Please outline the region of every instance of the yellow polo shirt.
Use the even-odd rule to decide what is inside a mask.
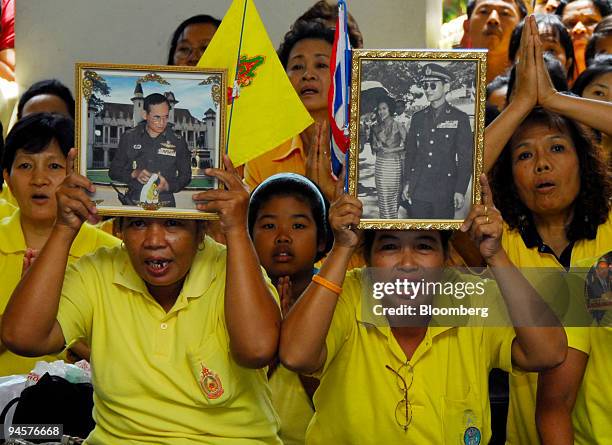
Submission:
[[[137,275],[124,248],[102,249],[69,267],[65,277],[57,320],[61,327],[67,344],[83,336],[91,347],[91,361],[93,372],[95,428],[87,439],[86,444],[159,444],[170,445],[203,444],[280,444],[278,437],[278,419],[272,407],[265,369],[248,369],[240,366],[232,359],[224,312],[226,261],[226,249],[207,237],[204,249],[198,252],[175,305],[167,314],[148,292],[145,282]],[[274,287],[268,281],[268,285],[275,295]]]
[[[270,386],[272,394],[272,400],[274,407],[280,418],[280,430],[279,435],[284,445],[303,445],[305,441],[305,434],[310,421],[314,413],[311,401],[303,387],[298,374],[286,369],[281,363],[270,377]]]
[[[13,214],[17,208],[16,206],[10,203],[6,200],[2,198],[0,198],[0,220],[4,218]]]
[[[537,387],[537,373],[526,373],[521,375],[510,376],[510,399],[507,424],[507,436],[506,443],[511,445],[538,444],[539,439],[535,422],[535,407]],[[511,230],[505,223],[502,238],[502,244],[512,262],[518,267],[529,268],[533,267],[562,268],[563,266],[554,255],[540,252],[537,246],[528,249],[518,230]],[[583,266],[586,259],[595,261],[600,256],[612,250],[612,211],[606,222],[599,226],[595,240],[582,240],[575,243],[571,252],[570,266]],[[578,350],[583,350],[580,343],[574,343],[575,336],[568,335],[568,346]],[[578,312],[571,309],[570,307],[570,312]]]
[[[305,164],[306,156],[300,135],[298,134],[281,145],[245,164],[245,180],[251,191],[267,178],[275,174],[289,172],[305,175]]]
[[[510,328],[456,327],[428,327],[424,338],[409,361],[388,327],[381,327],[365,322],[362,314],[361,293],[364,269],[355,269],[347,274],[326,340],[327,359],[320,373],[321,383],[314,396],[315,413],[307,431],[306,443],[310,445],[319,444],[396,444],[403,443],[426,444],[464,444],[465,435],[477,428],[483,444],[487,444],[491,436],[488,390],[488,375],[491,368],[496,367],[512,371],[511,346],[516,333]],[[385,365],[401,371],[406,362],[412,367],[412,382],[409,386],[408,397],[412,410],[412,419],[405,432],[396,419],[396,408],[403,397],[397,378]]]
[[[610,372],[612,364],[612,327],[599,327],[580,330],[580,338],[585,344],[584,352],[589,356],[583,379],[572,414],[574,430],[574,440],[576,445],[590,445],[595,443],[604,444],[612,443],[612,424],[610,416],[610,407],[612,387],[610,381]]]
[[[0,314],[3,313],[13,291],[17,285],[22,275],[23,259],[26,248],[26,244],[20,222],[20,211],[16,210],[10,217],[4,218],[0,222]],[[93,252],[100,247],[107,246],[114,246],[120,243],[118,239],[88,224],[83,224],[69,252],[69,263],[73,263],[82,256]],[[36,361],[43,360],[50,361],[57,360],[58,356],[47,356],[35,358],[18,356],[6,350],[0,354],[0,375],[24,374],[30,372],[34,367]]]
[[[11,192],[7,184],[5,182],[2,186],[2,190],[0,192],[0,199],[4,200],[10,204],[18,208],[18,204],[14,196]]]

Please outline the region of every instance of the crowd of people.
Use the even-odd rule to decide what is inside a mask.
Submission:
[[[466,194],[472,166],[458,161],[472,136],[468,117],[445,101],[451,74],[436,63],[423,67],[422,83],[430,106],[410,117],[424,128],[436,120],[440,109],[456,114],[457,129],[452,144],[442,138],[431,148],[457,179],[415,178],[406,189],[393,171],[409,171],[418,161],[419,134],[397,120],[405,106],[389,96],[378,101],[368,138],[376,158],[375,178],[381,213],[393,220],[401,210],[416,218],[446,217],[462,206],[470,207],[460,230],[359,230],[363,202],[344,191],[344,173],[336,180],[330,169],[328,103],[336,5],[320,0],[291,25],[278,50],[279,60],[314,124],[281,145],[240,167],[223,155],[224,168],[205,170],[224,187],[193,194],[196,209],[219,214],[219,222],[175,218],[119,217],[104,223],[90,197],[96,186],[75,170],[74,100],[68,88],[55,80],[38,81],[20,96],[16,121],[1,144],[0,215],[0,376],[29,373],[38,360],[89,360],[92,370],[95,427],[86,439],[87,444],[321,444],[438,443],[579,444],[612,443],[608,375],[612,367],[612,325],[606,311],[575,311],[569,327],[548,306],[520,268],[568,271],[576,267],[594,267],[587,284],[600,296],[612,292],[612,6],[608,0],[468,0],[463,48],[487,48],[487,108],[480,204],[472,204]],[[407,320],[388,310],[384,326],[373,323],[365,314],[367,296],[377,272],[385,282],[447,279],[447,266],[487,266],[489,279],[452,271],[452,282],[471,282],[502,303],[495,309],[511,321],[505,326],[489,326],[477,321],[465,326],[446,326],[425,313]],[[221,23],[216,17],[200,15],[184,20],[172,34],[167,64],[196,65]],[[489,375],[494,368],[509,373],[509,416],[491,408]],[[141,188],[140,171],[119,158],[110,166]],[[365,45],[356,20],[349,14],[348,27],[353,48]],[[168,113],[168,102],[152,102],[146,112]],[[408,301],[393,293],[385,309],[397,309]],[[414,304],[435,305],[438,297],[418,294]],[[154,145],[166,127],[147,138]]]

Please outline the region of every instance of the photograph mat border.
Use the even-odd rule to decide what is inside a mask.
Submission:
[[[472,196],[471,205],[480,204],[481,200],[481,191],[480,176],[483,171],[483,164],[485,117],[487,50],[394,50],[384,49],[372,50],[358,49],[353,51],[349,132],[350,136],[349,157],[349,194],[358,198],[359,171],[358,173],[359,154],[360,93],[361,89],[361,65],[363,61],[403,60],[408,61],[451,61],[455,60],[476,62],[476,89],[473,141],[474,139],[473,151],[474,157],[472,167]],[[362,218],[358,228],[363,229],[385,229],[389,230],[406,229],[417,229],[458,230],[463,220],[443,220],[427,219],[423,220],[405,219],[390,220]]]
[[[102,70],[111,71],[127,71],[142,72],[144,76],[149,73],[160,73],[216,75],[221,76],[219,109],[218,144],[216,158],[219,168],[224,168],[221,158],[225,152],[227,131],[226,126],[227,100],[227,70],[220,68],[209,68],[178,66],[130,64],[118,64],[87,62],[76,62],[75,67],[75,88],[76,92],[75,127],[75,144],[79,154],[75,160],[75,170],[86,177],[86,171],[80,168],[86,164],[86,150],[82,149],[87,140],[87,130],[86,125],[81,132],[82,121],[87,121],[87,108],[83,108],[84,97],[83,86],[84,74],[86,70],[98,71]],[[128,208],[124,209],[117,206],[98,207],[98,214],[102,216],[115,216],[173,218],[188,219],[219,220],[218,214],[193,210],[176,211],[160,210],[151,210]],[[223,187],[219,181],[219,188]]]

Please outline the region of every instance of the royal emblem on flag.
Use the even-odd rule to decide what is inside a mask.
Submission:
[[[223,395],[224,391],[221,381],[218,375],[213,371],[205,367],[204,364],[200,364],[202,369],[200,373],[200,385],[205,395],[209,399],[217,399]]]

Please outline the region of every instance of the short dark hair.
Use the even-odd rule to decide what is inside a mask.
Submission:
[[[371,257],[373,245],[375,237],[377,231],[372,229],[364,230],[364,237],[362,246],[363,250],[363,255],[367,266],[371,266]],[[437,230],[440,235],[443,252],[445,258],[448,258],[449,252],[449,241],[453,233],[451,230]]]
[[[551,14],[535,14],[537,26],[553,31],[561,46],[564,50],[567,60],[571,60],[571,65],[567,70],[568,78],[573,74],[575,65],[575,59],[573,45],[571,36],[567,29],[563,24],[558,16]],[[509,61],[514,64],[520,45],[522,31],[526,20],[522,20],[513,31],[509,45]]]
[[[525,0],[513,0],[515,4],[519,10],[520,17],[523,18],[527,16],[528,10],[524,1]],[[468,20],[470,18],[477,4],[478,0],[468,0],[466,8]]]
[[[57,143],[65,157],[73,146],[74,148],[74,123],[72,119],[61,114],[55,113],[34,113],[23,118],[16,123],[7,136],[6,141],[2,155],[2,168],[10,173],[17,151],[21,149],[28,153],[38,153],[44,151],[54,139]]]
[[[486,97],[487,99],[497,90],[504,87],[508,87],[509,81],[509,76],[506,74],[501,74],[497,76],[491,81],[487,84],[486,89]]]
[[[148,113],[150,111],[150,107],[154,105],[158,105],[163,103],[167,104],[169,108],[171,107],[170,103],[166,96],[162,94],[158,93],[153,93],[145,97],[143,106],[145,111]]]
[[[610,4],[609,0],[589,0],[598,10],[601,16],[604,17],[612,14],[612,7]],[[555,14],[562,18],[565,7],[570,3],[571,3],[577,0],[561,0],[555,12]]]
[[[522,126],[537,123],[569,133],[576,150],[580,179],[580,191],[574,202],[574,211],[573,218],[566,230],[566,236],[570,242],[585,239],[592,239],[596,237],[598,226],[606,222],[612,203],[612,184],[607,172],[601,151],[592,141],[591,137],[572,120],[537,107],[533,109],[516,131],[515,135]],[[511,229],[518,229],[522,234],[535,229],[532,213],[519,198],[512,170],[512,146],[509,140],[490,172],[490,180],[496,206]]]
[[[337,20],[338,14],[338,9],[337,5],[330,4],[325,0],[319,0],[295,21],[310,21],[318,19],[325,22],[329,22]],[[363,37],[358,26],[357,22],[352,15],[348,13],[347,25],[350,42],[353,48],[363,48]]]
[[[543,58],[551,80],[556,90],[560,92],[567,92],[569,89],[566,72],[560,61],[556,57],[549,53],[544,53]],[[513,91],[516,78],[516,65],[513,65],[510,72],[509,81],[506,98],[506,103],[510,103],[510,99]]]
[[[249,234],[253,237],[254,227],[261,207],[273,198],[278,197],[292,197],[309,205],[317,228],[317,243],[325,245],[324,251],[318,251],[315,261],[322,259],[331,249],[333,242],[333,236],[328,221],[329,203],[317,185],[306,177],[292,173],[281,173],[268,178],[257,187],[251,194],[248,211],[248,226]]]
[[[334,38],[334,31],[326,26],[322,20],[316,20],[306,21],[302,20],[296,22],[289,31],[285,35],[283,41],[278,50],[278,56],[284,68],[286,69],[291,51],[296,44],[301,41],[307,39],[323,40],[333,46]]]
[[[572,93],[582,96],[585,88],[596,78],[604,74],[612,72],[612,54],[600,54],[594,58],[591,64],[581,73],[572,86]]]
[[[592,61],[597,54],[597,43],[602,39],[607,37],[612,36],[612,14],[603,18],[601,22],[599,22],[595,28],[591,37],[587,45],[585,52],[585,59],[588,67]]]
[[[75,101],[69,89],[62,83],[58,80],[54,79],[45,79],[37,82],[31,85],[22,95],[19,100],[17,110],[17,118],[21,120],[24,106],[27,102],[34,97],[42,95],[53,95],[59,97],[66,105],[71,117],[74,119],[75,115]]]
[[[218,28],[222,21],[210,15],[197,15],[189,18],[183,21],[175,30],[171,38],[169,51],[167,61],[167,65],[174,65],[174,55],[178,42],[178,40],[186,28],[191,25],[198,24],[211,24]]]

